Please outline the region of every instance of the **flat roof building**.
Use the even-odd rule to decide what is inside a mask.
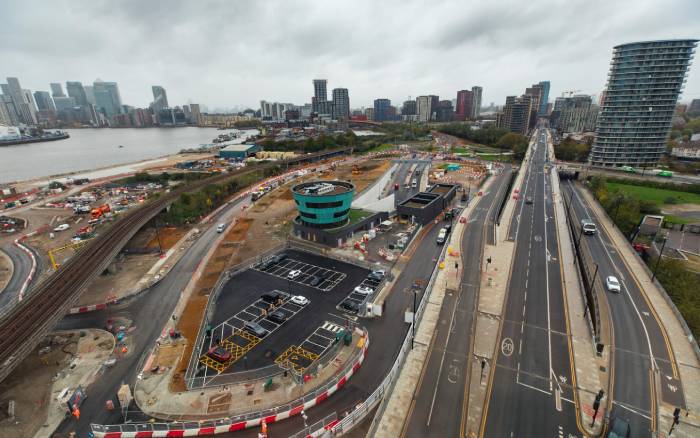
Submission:
[[[223,148],[219,151],[219,158],[225,158],[244,159],[252,155],[261,150],[260,146],[253,144],[233,144],[235,145],[230,145]]]

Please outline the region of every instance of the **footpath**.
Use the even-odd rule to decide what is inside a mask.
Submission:
[[[567,309],[567,323],[570,334],[570,341],[573,353],[573,387],[577,411],[579,415],[578,426],[592,436],[599,436],[602,432],[605,415],[604,408],[600,408],[592,428],[591,424],[593,410],[591,406],[599,390],[603,389],[606,395],[601,402],[601,406],[606,406],[610,390],[609,386],[610,348],[605,348],[601,356],[597,355],[592,335],[592,328],[585,313],[584,295],[566,218],[563,195],[560,190],[560,183],[556,167],[552,166],[551,173],[552,190],[559,249],[560,267],[562,274],[565,302]],[[553,148],[549,148],[550,162],[554,160]],[[602,320],[608,321],[601,316]]]
[[[414,348],[410,351],[402,368],[393,390],[386,402],[386,407],[380,418],[375,437],[380,438],[391,438],[400,436],[416,391],[422,370],[427,359],[435,332],[444,298],[448,290],[458,290],[461,282],[461,269],[455,269],[453,260],[459,261],[462,236],[468,224],[466,219],[478,203],[474,199],[468,207],[461,212],[460,220],[456,221],[449,241],[443,269],[438,272],[434,286],[428,293],[426,306],[415,336]],[[482,191],[488,191],[493,181],[492,177],[485,182]],[[461,218],[466,218],[463,224]]]
[[[583,195],[589,205],[612,240],[617,250],[624,260],[630,272],[635,276],[652,308],[657,313],[665,328],[675,356],[686,401],[686,408],[681,411],[680,424],[676,426],[672,434],[673,437],[695,437],[700,436],[700,361],[696,352],[697,346],[686,331],[667,294],[658,281],[652,282],[649,269],[634,251],[618,228],[614,226],[608,215],[588,191],[584,189]],[[657,428],[662,436],[666,436],[672,425],[674,407],[664,403],[659,399],[659,422]],[[665,384],[658,375],[656,381],[657,385]],[[657,386],[657,395],[662,392]]]

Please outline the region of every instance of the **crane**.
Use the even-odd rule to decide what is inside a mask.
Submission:
[[[572,97],[573,95],[582,91],[583,90],[566,90],[562,92],[562,97],[566,97],[565,95],[569,94],[568,95],[568,97]]]

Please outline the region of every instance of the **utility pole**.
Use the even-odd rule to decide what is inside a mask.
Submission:
[[[591,423],[590,427],[594,427],[596,417],[599,410],[600,404],[600,402],[604,394],[604,392],[601,388],[596,396],[593,405],[594,412],[593,417],[592,423]]]
[[[665,247],[667,241],[667,237],[664,237],[664,240],[656,263],[654,268],[652,278],[651,280],[653,284],[653,282],[656,276],[659,265],[662,257],[663,251]]]

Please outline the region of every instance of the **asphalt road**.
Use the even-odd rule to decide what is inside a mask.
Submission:
[[[1,249],[9,256],[13,263],[14,267],[12,277],[4,290],[0,292],[0,309],[3,309],[5,306],[12,305],[17,302],[20,290],[31,270],[32,262],[31,258],[24,251],[13,244],[9,244]],[[31,284],[35,284],[39,272],[41,272],[41,266],[37,266],[37,272]],[[35,255],[38,263],[41,258]]]
[[[420,180],[419,172],[426,172],[429,164],[424,160],[417,160],[407,159],[405,160],[399,160],[399,165],[395,172],[394,176],[391,182],[392,185],[397,184],[399,185],[399,190],[395,191],[395,203],[398,204],[409,198],[419,192],[419,187],[413,188],[412,187],[406,188],[404,184],[413,164],[417,164],[416,168],[408,179],[409,185],[414,178]]]
[[[437,327],[429,352],[429,356],[416,390],[403,431],[402,436],[419,438],[430,436],[462,436],[465,425],[465,397],[468,391],[467,368],[476,297],[478,293],[481,279],[481,263],[485,235],[488,229],[492,229],[492,213],[498,206],[511,175],[509,166],[508,170],[497,176],[489,191],[481,197],[471,200],[478,203],[467,219],[468,223],[460,243],[462,274],[460,290],[447,290],[440,312]]]
[[[80,421],[69,418],[63,421],[55,432],[61,433],[76,432],[79,437],[87,436],[90,424],[117,424],[123,421],[120,410],[107,411],[104,406],[107,399],[112,399],[118,407],[116,392],[122,383],[133,384],[140,369],[142,357],[149,352],[155,341],[161,334],[161,330],[172,313],[182,291],[190,280],[198,264],[209,249],[217,234],[213,226],[203,232],[201,236],[162,280],[144,293],[102,311],[68,316],[62,320],[56,328],[60,330],[69,329],[104,328],[108,319],[122,317],[132,320],[135,330],[130,334],[131,342],[131,353],[124,358],[117,361],[115,365],[98,378],[87,390],[88,398],[81,408]],[[239,211],[241,206],[250,202],[247,198],[233,205],[228,211],[224,212],[218,221],[228,220]],[[136,411],[129,415],[134,421],[143,420],[143,415]],[[133,402],[130,409],[135,409]]]
[[[536,437],[579,436],[574,394],[571,387],[572,379],[566,308],[564,300],[550,178],[543,170],[546,159],[546,144],[543,137],[539,137],[526,171],[526,176],[521,189],[521,197],[516,206],[518,218],[512,234],[516,241],[516,251],[513,263],[496,359],[496,368],[489,383],[488,400],[482,423],[481,437]],[[527,197],[532,197],[532,205],[525,202]]]
[[[598,265],[597,279],[605,289],[605,278],[611,275],[617,277],[621,284],[621,293],[604,292],[612,316],[614,345],[613,356],[613,405],[611,416],[624,418],[629,421],[634,436],[651,436],[655,423],[655,386],[652,380],[653,370],[659,369],[663,401],[673,406],[685,407],[683,391],[671,351],[661,324],[647,302],[645,296],[603,227],[599,225],[597,234],[580,236],[581,241]],[[599,224],[599,220],[579,193],[582,187],[567,181],[563,192],[571,204],[578,229],[578,221],[585,218],[590,219]]]

